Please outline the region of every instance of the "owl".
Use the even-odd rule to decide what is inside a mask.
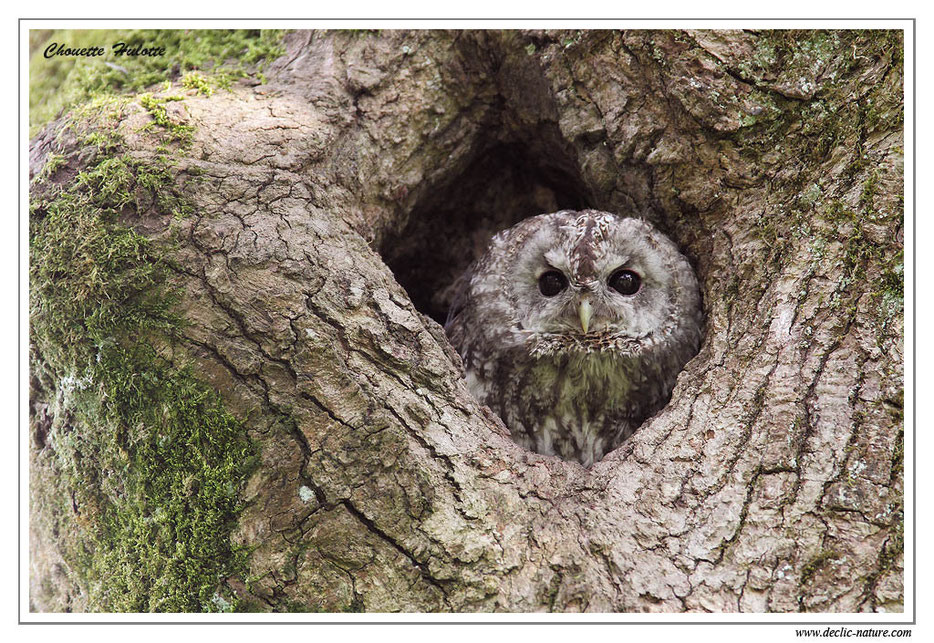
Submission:
[[[672,241],[642,219],[620,217],[603,211],[562,211],[531,217],[495,236],[485,254],[458,279],[445,331],[464,362],[466,380],[473,395],[501,417],[517,443],[532,451],[576,461],[588,467],[621,444],[647,419],[667,403],[679,371],[698,351],[703,331],[701,296],[693,268]]]

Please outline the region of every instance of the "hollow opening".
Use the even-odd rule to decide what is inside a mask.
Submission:
[[[554,122],[520,130],[499,129],[499,136],[475,147],[477,151],[466,165],[462,165],[436,184],[412,207],[406,224],[400,232],[385,239],[380,248],[383,258],[418,310],[441,324],[445,323],[455,292],[455,282],[473,262],[486,252],[492,236],[528,217],[564,209],[577,210],[592,208],[609,211],[625,216],[644,216],[665,232],[671,221],[656,204],[652,191],[652,169],[638,163],[621,168],[622,187],[611,194],[603,193],[585,183],[572,145],[562,137]],[[553,442],[562,436],[549,436],[542,451],[536,435],[532,443],[522,441],[515,433],[516,442],[532,450],[583,462],[587,467],[607,453],[574,454],[571,446],[552,449]],[[631,419],[639,422],[654,414],[668,403],[667,393],[644,409],[644,415],[634,414]],[[498,408],[494,392],[479,401]],[[553,404],[544,404],[540,416],[545,417]],[[638,373],[620,376],[638,379]],[[617,448],[622,442],[614,442],[610,450]],[[598,395],[595,400],[603,400],[606,396]]]
[[[407,225],[400,233],[386,240],[382,247],[382,255],[398,281],[406,290],[417,309],[443,325],[451,302],[453,284],[469,265],[483,254],[494,234],[511,226],[525,218],[562,209],[583,209],[591,202],[576,165],[558,145],[546,145],[540,138],[530,143],[522,141],[494,142],[483,147],[462,174],[451,177],[413,208]]]

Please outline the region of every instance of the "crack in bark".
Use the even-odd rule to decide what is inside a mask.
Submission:
[[[448,581],[444,581],[434,578],[431,574],[426,563],[419,560],[398,542],[377,526],[375,522],[370,519],[353,505],[349,499],[342,499],[339,503],[371,532],[378,536],[406,558],[419,572],[422,578],[430,585],[436,588],[441,594],[444,602],[451,608],[448,596],[448,592],[443,583]]]

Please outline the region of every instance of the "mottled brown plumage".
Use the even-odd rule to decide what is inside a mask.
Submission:
[[[445,330],[464,360],[467,382],[473,394],[502,417],[517,443],[537,452],[576,460],[589,467],[631,435],[643,421],[666,404],[679,372],[699,348],[703,324],[700,293],[692,267],[671,241],[645,221],[589,210],[580,212],[564,211],[529,218],[495,236],[486,253],[461,278]]]

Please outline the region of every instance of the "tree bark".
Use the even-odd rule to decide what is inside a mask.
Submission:
[[[185,325],[176,355],[192,361],[258,445],[261,461],[246,486],[232,542],[249,550],[248,573],[222,582],[252,609],[326,611],[854,612],[903,610],[903,312],[902,305],[903,77],[901,32],[669,31],[470,31],[292,32],[265,83],[170,103],[169,118],[193,127],[191,145],[171,171],[195,206],[190,216],[174,216],[155,205],[125,222],[170,252]],[[700,353],[682,371],[669,405],[593,468],[527,452],[513,443],[501,422],[471,397],[441,326],[453,279],[480,253],[491,234],[529,215],[565,208],[590,207],[650,219],[678,243],[695,265],[705,298],[706,334]],[[32,507],[33,609],[96,609],[56,534],[44,527],[43,506]],[[129,153],[143,160],[155,154],[144,126],[153,116],[134,102],[119,125]],[[32,141],[33,168],[42,167],[57,133],[54,127]],[[41,454],[50,444],[33,441],[32,475],[57,480]],[[32,407],[45,409],[62,391],[35,386]],[[34,412],[33,432],[50,419]]]

